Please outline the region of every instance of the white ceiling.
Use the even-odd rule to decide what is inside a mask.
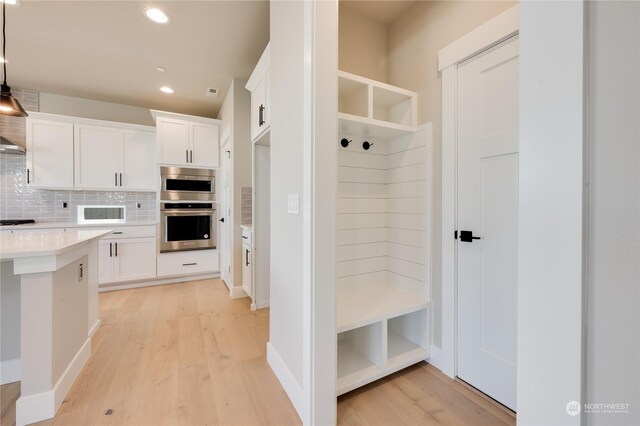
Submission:
[[[7,6],[7,51],[9,84],[13,86],[66,95],[203,116],[216,117],[232,78],[248,78],[269,39],[269,1],[22,1],[18,7]],[[149,6],[159,7],[170,16],[171,22],[165,26],[151,22],[142,13]],[[219,98],[205,97],[205,89],[212,86],[220,90]],[[171,95],[160,93],[159,88],[165,85],[172,87],[176,92]],[[155,67],[164,67],[167,71],[161,74]]]
[[[389,25],[399,18],[406,11],[418,1],[414,0],[409,1],[405,0],[387,0],[383,1],[379,0],[342,0],[339,4],[361,15],[385,25]]]

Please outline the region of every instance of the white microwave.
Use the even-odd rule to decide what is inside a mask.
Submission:
[[[77,224],[114,224],[125,223],[126,217],[126,207],[123,205],[79,205],[77,210],[78,216]]]

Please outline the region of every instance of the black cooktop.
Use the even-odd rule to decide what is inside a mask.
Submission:
[[[35,220],[31,219],[19,219],[17,220],[0,220],[0,226],[20,225],[23,224],[31,224],[35,223]]]

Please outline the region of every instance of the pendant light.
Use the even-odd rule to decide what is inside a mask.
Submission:
[[[3,38],[2,55],[4,59],[3,64],[3,76],[4,78],[0,88],[0,114],[4,115],[20,117],[24,117],[29,116],[17,100],[12,96],[10,88],[7,83],[7,74],[6,67],[7,69],[6,50],[6,33],[5,29],[6,25],[6,1],[2,1],[2,10],[3,14],[2,19],[2,34]]]

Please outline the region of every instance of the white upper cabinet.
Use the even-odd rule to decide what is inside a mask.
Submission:
[[[29,117],[26,122],[27,152],[26,156],[27,178],[27,184],[34,187],[45,188],[72,188],[74,184],[74,129],[72,123],[38,119]]]
[[[189,116],[158,111],[151,111],[156,120],[157,135],[159,154],[159,162],[163,164],[218,168],[219,160],[219,120]]]
[[[119,148],[119,133],[117,128],[85,125],[75,125],[75,187],[86,189],[104,188],[114,189],[118,187]]]
[[[156,151],[155,128],[148,126],[120,123],[41,113],[32,113],[27,120],[27,172],[28,184],[40,188],[67,188],[101,190],[111,190],[154,191],[156,187]]]
[[[254,143],[263,143],[268,144],[268,132],[270,128],[270,84],[269,73],[270,49],[268,44],[245,87],[251,92],[251,138]]]
[[[120,172],[119,181],[121,187],[128,190],[155,190],[157,176],[156,167],[156,138],[155,133],[150,131],[128,130],[121,129],[119,137],[119,174]]]

